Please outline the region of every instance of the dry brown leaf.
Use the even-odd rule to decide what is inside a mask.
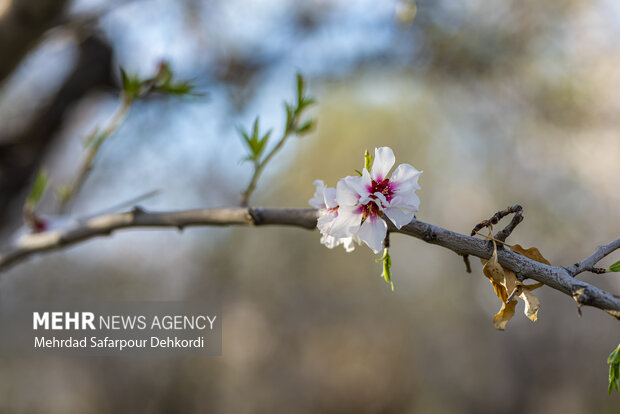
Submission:
[[[551,263],[543,257],[539,250],[535,247],[524,249],[521,245],[517,244],[513,246],[512,245],[511,250],[516,253],[524,256],[530,259],[547,265],[551,265]]]
[[[512,300],[510,303],[506,303],[508,297],[508,293],[515,289],[519,283],[514,272],[503,268],[499,263],[497,257],[497,250],[494,242],[494,249],[492,257],[487,261],[482,261],[484,264],[483,269],[483,273],[491,282],[498,298],[502,301],[502,305],[500,311],[494,316],[493,321],[495,328],[499,330],[504,330],[507,323],[513,316],[515,312],[516,300]]]
[[[492,257],[483,265],[483,273],[491,282],[494,288],[496,294],[504,304],[507,300],[509,295],[520,283],[517,279],[515,273],[510,270],[503,268],[499,263],[497,257],[497,250],[494,244],[494,251]]]
[[[499,312],[495,315],[493,319],[494,327],[499,330],[505,330],[506,325],[513,316],[515,312],[515,309],[517,302],[516,300],[512,300],[509,304],[503,303],[502,302],[502,306]]]
[[[504,269],[498,262],[496,245],[494,242],[494,249],[493,254],[488,261],[480,260],[484,264],[483,273],[492,283],[495,293],[502,302],[502,306],[500,310],[493,318],[495,328],[499,330],[504,330],[509,320],[514,316],[517,299],[512,300],[508,303],[506,303],[510,294],[513,293],[524,301],[525,305],[524,313],[531,321],[537,321],[537,313],[540,307],[540,303],[536,296],[530,292],[543,284],[537,283],[528,285],[524,285],[516,278],[516,274],[512,271],[508,269]],[[511,249],[515,252],[531,259],[547,264],[550,264],[540,253],[537,248],[533,247],[528,249],[523,249],[520,245],[516,245]]]
[[[505,288],[500,284],[495,282],[496,281],[491,280],[492,285],[495,293],[498,297],[503,303],[507,301],[508,296]]]
[[[489,279],[498,283],[502,282],[504,278],[503,271],[503,267],[499,263],[497,257],[497,252],[495,244],[493,253],[491,257],[488,261],[481,260],[484,265],[483,270],[484,275],[488,277]]]
[[[517,279],[516,275],[513,271],[506,269],[504,269],[504,279],[505,279],[503,284],[505,288],[508,295],[514,291],[517,287],[521,285],[521,282]]]
[[[527,285],[523,284],[522,286],[530,291],[531,291],[543,286],[544,285],[542,282],[538,282],[533,284]]]
[[[529,319],[535,322],[537,319],[537,313],[540,307],[540,303],[537,297],[530,292],[530,289],[524,288],[520,288],[520,292],[518,296],[524,301],[525,305],[525,309],[524,313]]]
[[[530,320],[535,321],[537,320],[537,313],[540,307],[540,303],[538,299],[531,291],[540,287],[544,284],[539,282],[528,285],[522,285],[517,295],[525,302],[525,308],[524,313]],[[546,259],[544,257],[536,247],[531,247],[527,249],[518,244],[511,247],[511,250],[516,253],[524,256],[530,259],[548,265],[552,264]]]
[[[504,270],[497,260],[497,252],[495,248],[492,257],[484,264],[483,269],[483,273],[491,282],[496,294],[504,303],[508,296],[506,289],[504,285],[505,279]]]
[[[524,312],[527,317],[533,321],[537,321],[537,312],[540,307],[540,303],[537,297],[530,292],[544,285],[542,284],[544,283],[539,282],[527,285],[524,284],[520,286],[519,297],[524,301],[525,305],[525,310]]]

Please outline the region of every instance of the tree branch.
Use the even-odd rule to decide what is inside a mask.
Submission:
[[[99,236],[109,235],[116,230],[129,228],[166,227],[182,229],[187,226],[280,225],[312,229],[316,227],[317,211],[313,209],[230,208],[206,209],[165,212],[148,212],[135,207],[132,211],[97,216],[67,228],[63,229],[25,235],[16,243],[0,253],[0,269],[5,269],[35,254],[60,249]],[[578,304],[596,307],[620,319],[620,298],[585,282],[575,279],[573,275],[580,271],[557,266],[550,266],[534,261],[505,249],[498,249],[498,259],[501,265],[515,272],[525,278],[531,278],[572,297]],[[389,222],[388,231],[415,237],[428,243],[444,247],[460,255],[470,255],[489,260],[493,250],[489,242],[445,229],[419,220],[415,219],[398,230]],[[600,248],[590,257],[579,263],[578,268],[592,266],[600,259],[614,250],[620,248],[620,238]]]

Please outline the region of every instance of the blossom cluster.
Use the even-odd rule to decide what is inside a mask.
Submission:
[[[308,203],[319,210],[319,216],[317,226],[322,236],[320,241],[330,249],[342,244],[348,253],[354,249],[354,242],[367,244],[376,254],[380,251],[387,232],[387,226],[384,217],[392,221],[396,227],[400,228],[411,221],[418,210],[420,200],[415,193],[419,189],[418,180],[421,172],[408,164],[400,164],[389,177],[388,175],[395,162],[395,157],[391,148],[387,147],[375,148],[375,154],[371,168],[364,168],[360,175],[344,177],[338,181],[336,188],[327,188],[322,180],[315,180],[316,191]]]

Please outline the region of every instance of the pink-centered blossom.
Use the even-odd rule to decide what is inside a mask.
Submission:
[[[339,206],[336,200],[336,188],[327,188],[322,180],[316,180],[314,184],[316,188],[313,198],[309,200],[309,204],[319,210],[319,216],[317,226],[322,236],[320,242],[330,249],[342,244],[346,251],[350,252],[354,250],[353,236],[337,238],[330,234],[331,228],[338,215]]]
[[[395,162],[395,157],[391,148],[387,147],[375,148],[375,154],[371,170],[364,169],[361,176],[349,176],[342,179],[338,182],[333,200],[334,205],[338,206],[336,215],[329,220],[329,229],[324,228],[321,232],[337,239],[341,239],[356,236],[370,247],[376,254],[380,251],[387,232],[387,224],[383,219],[386,215],[398,229],[410,222],[414,218],[414,214],[418,209],[420,200],[414,191],[419,190],[418,179],[421,172],[408,164],[400,164],[389,178],[388,175]]]

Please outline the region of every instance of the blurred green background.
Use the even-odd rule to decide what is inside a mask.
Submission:
[[[294,96],[294,72],[304,73],[319,104],[311,110],[319,125],[312,135],[292,140],[265,171],[251,204],[261,207],[306,207],[318,177],[330,185],[362,166],[363,150],[385,145],[393,147],[398,163],[409,163],[422,170],[419,219],[464,233],[496,211],[517,203],[524,206],[525,219],[508,241],[538,247],[552,264],[569,265],[591,254],[595,247],[619,237],[620,120],[618,109],[620,6],[615,1],[418,1],[415,20],[407,19],[414,3],[333,0],[291,1],[147,1],[109,2],[76,0],[2,84],[0,95],[0,155],[41,118],[84,54],[84,38],[96,37],[111,50],[111,83],[90,90],[62,111],[62,123],[44,134],[48,141],[35,164],[46,166],[56,185],[74,176],[82,156],[82,141],[94,126],[108,121],[118,101],[118,65],[146,77],[152,75],[159,60],[168,60],[179,78],[192,78],[205,98],[152,98],[137,103],[125,123],[102,149],[70,215],[87,215],[155,188],[161,195],[141,203],[145,209],[176,209],[236,205],[251,173],[235,126],[249,126],[255,116],[277,136],[284,122],[281,102]],[[382,269],[365,245],[346,255],[343,249],[328,250],[319,244],[320,233],[288,228],[198,228],[179,231],[128,231],[30,260],[0,275],[0,300],[220,300],[223,308],[223,357],[1,357],[0,411],[32,413],[176,412],[541,413],[618,413],[620,395],[607,396],[607,356],[620,340],[619,323],[599,310],[586,308],[580,318],[572,299],[545,286],[537,291],[542,304],[536,324],[524,318],[522,302],[505,332],[496,331],[491,321],[500,304],[477,259],[472,261],[473,274],[467,274],[461,258],[449,251],[400,234],[391,237],[395,293],[378,277]],[[28,183],[6,197],[0,219],[6,244],[21,225],[20,210]],[[614,275],[579,275],[607,291],[620,292],[620,279]],[[50,191],[41,204],[41,213],[53,213],[56,201]],[[0,179],[13,180],[6,162]],[[619,258],[614,254],[600,264],[606,266]]]

